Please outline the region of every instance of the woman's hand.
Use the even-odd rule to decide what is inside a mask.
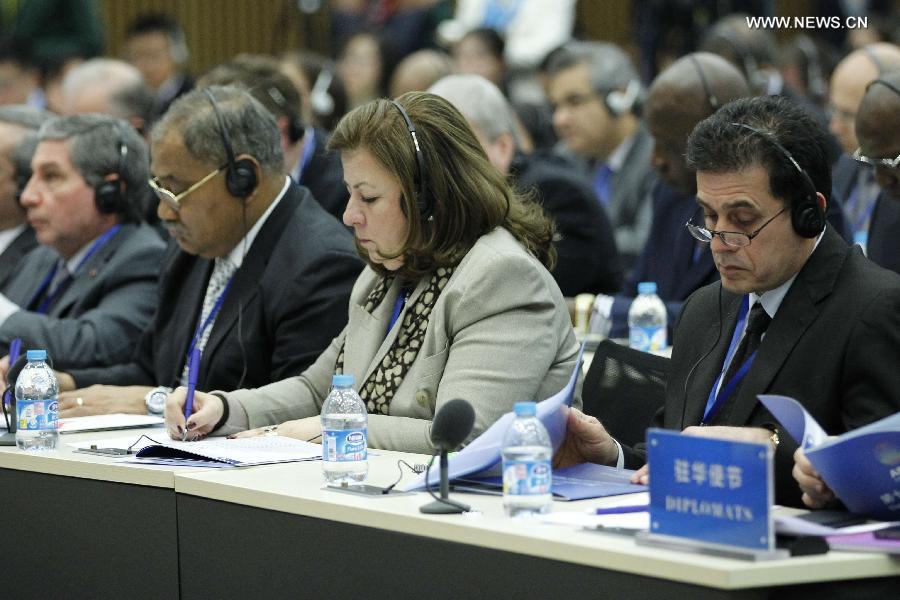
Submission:
[[[319,417],[309,417],[301,419],[289,421],[276,425],[260,427],[235,434],[228,437],[233,438],[238,438],[251,437],[263,435],[275,435],[297,439],[310,442],[321,442],[321,422]]]
[[[186,421],[184,414],[184,407],[188,390],[184,386],[178,388],[168,395],[165,410],[165,419],[167,431],[172,438],[178,440],[187,439],[192,441],[201,439],[209,435],[224,413],[223,399],[215,395],[201,392],[195,392],[192,406],[193,410]]]

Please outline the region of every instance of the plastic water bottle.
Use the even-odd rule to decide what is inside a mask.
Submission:
[[[630,347],[639,350],[647,352],[653,352],[661,350],[667,346],[667,314],[665,306],[661,300],[656,294],[657,288],[655,282],[639,282],[638,287],[638,296],[633,300],[629,310],[628,316]]]
[[[508,516],[524,516],[548,512],[552,505],[552,470],[551,466],[552,448],[549,436],[543,425],[536,417],[536,404],[532,402],[517,402],[514,407],[516,418],[505,434],[502,452],[503,486],[503,503]]]
[[[325,400],[321,413],[322,435],[323,473],[328,485],[343,486],[365,481],[368,472],[367,451],[367,410],[360,397],[353,388],[354,382],[354,375],[333,375],[331,391]]]
[[[45,350],[28,350],[26,354],[27,362],[17,379],[15,389],[17,430],[15,435],[18,449],[28,451],[54,450],[58,445],[58,402],[59,386],[53,371],[46,363],[47,354]]]

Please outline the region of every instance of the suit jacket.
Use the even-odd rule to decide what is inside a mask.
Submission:
[[[368,415],[368,439],[371,447],[431,454],[430,425],[436,410],[451,398],[468,399],[475,411],[475,424],[470,439],[481,433],[519,400],[544,399],[563,388],[575,367],[578,349],[563,296],[549,272],[503,228],[482,236],[459,264],[433,307],[421,349],[390,403],[389,415],[373,414]],[[386,354],[400,327],[386,331],[400,286],[396,279],[382,302],[371,314],[364,309],[365,301],[380,276],[366,268],[358,279],[351,296],[348,325],[309,369],[301,375],[254,390],[241,390],[223,395],[229,405],[229,421],[216,433],[223,434],[242,429],[318,415],[328,391],[339,350],[344,342],[344,372],[353,375],[358,389]],[[405,312],[428,285],[427,279],[418,284],[406,304]]]
[[[635,140],[627,154],[621,170],[614,175],[613,180],[612,196],[608,208],[608,213],[615,232],[617,248],[625,257],[627,268],[633,264],[642,250],[651,228],[653,203],[652,194],[657,178],[650,164],[650,157],[653,147],[653,139],[645,127],[641,126],[635,132]]]
[[[26,225],[24,229],[0,255],[0,293],[5,292],[7,285],[14,275],[19,269],[25,256],[38,245],[34,231],[31,227]]]
[[[314,150],[309,162],[302,171],[298,184],[308,187],[313,196],[326,211],[341,221],[349,196],[346,186],[343,180],[343,168],[338,154],[327,150],[328,133],[324,130],[317,128],[314,131]]]
[[[892,198],[882,191],[877,198],[872,214],[867,242],[867,257],[880,266],[900,274],[900,230],[900,200]]]
[[[197,389],[235,389],[243,385],[254,388],[304,371],[346,324],[346,306],[353,283],[362,267],[348,232],[314,201],[308,191],[293,184],[264,223],[232,281],[201,358]],[[71,371],[79,388],[98,383],[121,385],[178,385],[197,323],[214,261],[187,254],[174,244],[158,289],[159,309],[144,333],[130,362],[101,368]]]
[[[147,224],[123,224],[121,230],[87,260],[45,314],[24,310],[35,295],[44,279],[60,258],[56,251],[46,246],[39,246],[26,257],[20,269],[9,283],[6,292],[7,298],[24,308],[9,317],[0,327],[0,343],[5,353],[13,337],[21,337],[26,348],[45,348],[57,369],[104,365],[119,362],[132,352],[141,332],[151,319],[157,303],[155,290],[166,245]]]
[[[712,424],[755,427],[778,421],[757,401],[757,393],[785,394],[798,400],[830,435],[837,435],[900,411],[900,291],[900,277],[869,262],[856,247],[850,247],[829,227],[820,243],[794,281],[760,344],[757,357],[732,403],[726,404]],[[734,331],[741,296],[723,290],[719,282],[700,289],[687,300],[677,327],[664,409],[654,420],[654,426],[678,429],[701,422],[708,396],[719,374]],[[801,491],[791,476],[796,441],[784,434],[775,455],[776,503],[801,506]],[[626,465],[634,467],[642,463],[646,455],[641,447],[625,451]]]
[[[683,301],[698,288],[718,280],[719,276],[707,243],[697,251],[699,242],[687,231],[685,224],[697,214],[698,206],[694,196],[684,194],[661,182],[654,189],[653,223],[645,246],[623,288],[623,293],[615,296],[611,310],[612,326],[609,337],[628,337],[628,312],[636,293],[638,283],[644,281],[656,282],[658,295],[666,305],[670,335],[680,312]]]
[[[538,200],[555,221],[560,238],[556,245],[559,259],[552,273],[564,295],[573,296],[583,292],[596,293],[615,293],[621,288],[622,270],[611,226],[607,217],[590,185],[560,158],[555,160],[544,156],[518,154],[511,165],[511,176],[519,188],[526,190],[533,189]]]

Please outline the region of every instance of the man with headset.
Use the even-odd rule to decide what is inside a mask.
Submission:
[[[709,242],[722,281],[701,288],[687,300],[677,326],[664,406],[651,424],[694,434],[773,443],[775,450],[776,503],[799,506],[801,493],[791,476],[796,441],[779,432],[776,421],[757,400],[758,393],[782,394],[798,399],[829,434],[840,434],[900,410],[900,277],[871,263],[827,225],[824,214],[831,187],[824,131],[804,111],[785,99],[770,97],[735,100],[698,125],[688,139],[688,164],[697,171],[698,200],[705,221],[687,226],[696,239]],[[557,461],[564,464],[582,459],[637,468],[647,459],[644,447],[619,447],[597,420],[572,410],[569,420],[569,434]],[[633,479],[646,480],[645,469]]]
[[[362,266],[348,232],[313,200],[309,192],[286,178],[275,118],[247,92],[231,87],[213,87],[190,92],[176,100],[151,134],[153,186],[159,198],[159,217],[178,244],[171,246],[157,292],[159,310],[139,340],[128,362],[112,361],[104,368],[72,370],[59,376],[61,389],[71,391],[60,395],[60,411],[67,416],[115,412],[162,413],[168,390],[188,381],[190,355],[197,349],[200,359],[196,369],[198,390],[257,387],[303,372],[345,326],[350,290]]]
[[[123,121],[98,114],[53,118],[42,125],[32,161],[33,174],[20,197],[40,246],[26,257],[0,299],[0,346],[5,352],[14,338],[22,338],[24,348],[45,348],[57,368],[81,367],[103,365],[129,352],[156,309],[155,288],[165,245],[150,227],[139,222],[137,209],[151,192],[147,184],[147,147],[138,134]]]
[[[607,211],[615,233],[617,247],[623,258],[626,268],[630,268],[643,247],[651,225],[652,213],[651,193],[656,179],[649,163],[653,140],[640,122],[638,114],[641,86],[636,70],[627,55],[615,45],[606,43],[576,43],[554,54],[547,67],[550,99],[554,107],[553,124],[567,150],[587,163],[586,173],[592,182],[597,197]]]

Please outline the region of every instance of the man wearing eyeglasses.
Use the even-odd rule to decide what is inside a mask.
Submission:
[[[159,217],[178,244],[171,248],[158,288],[159,309],[128,362],[99,369],[74,370],[60,375],[61,394],[60,407],[63,416],[120,412],[162,414],[168,390],[189,380],[189,356],[198,351],[197,390],[253,388],[302,372],[344,327],[349,294],[361,267],[349,233],[314,201],[309,192],[293,183],[285,174],[277,126],[271,113],[247,93],[235,88],[214,87],[191,92],[179,98],[155,127],[151,135],[152,186],[159,198]]]
[[[900,182],[900,110],[900,71],[893,71],[882,76],[870,83],[857,113],[856,132],[860,147],[852,154],[863,170],[868,172],[877,184],[878,194],[872,210],[867,240],[867,256],[881,266],[900,273]]]
[[[801,491],[791,477],[796,442],[778,431],[776,421],[756,399],[759,393],[783,394],[798,399],[829,434],[836,435],[900,411],[900,277],[871,263],[857,248],[849,247],[823,218],[831,188],[825,134],[810,116],[787,100],[771,97],[735,100],[698,125],[688,139],[688,165],[697,170],[697,199],[704,212],[703,223],[688,223],[688,230],[699,240],[708,241],[721,281],[700,289],[687,300],[675,331],[673,353],[664,406],[652,424],[696,435],[771,443],[775,450],[776,503],[801,505]],[[644,447],[620,448],[597,421],[573,410],[569,420],[569,436],[556,460],[560,465],[581,459],[638,468],[647,459]],[[634,478],[646,481],[646,466]]]

